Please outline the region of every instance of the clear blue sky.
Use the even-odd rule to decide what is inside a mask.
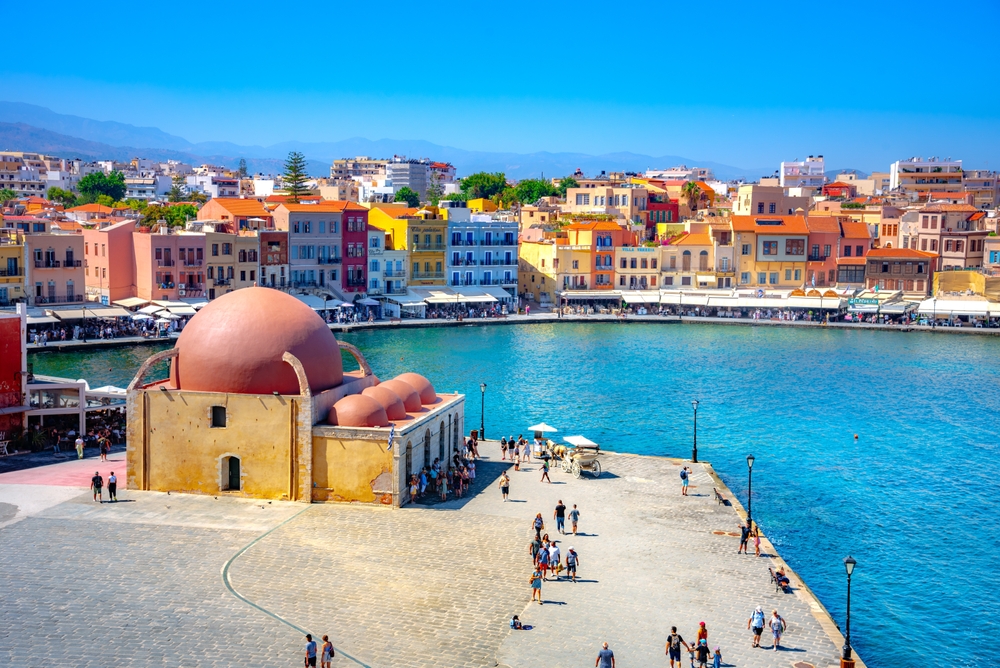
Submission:
[[[418,139],[474,150],[614,152],[678,155],[748,167],[776,167],[778,161],[824,153],[831,168],[884,169],[894,159],[916,155],[963,158],[968,166],[1000,167],[1000,96],[991,55],[1000,6],[996,1],[949,5],[924,1],[848,4],[808,2],[627,3],[567,2],[344,2],[303,5],[248,2],[229,4],[82,3],[53,0],[43,8],[18,2],[5,10],[5,25],[23,27],[18,47],[0,63],[1,98],[44,105],[58,112],[157,127],[193,141],[224,140],[245,144],[268,144],[285,140],[330,141],[352,137]]]

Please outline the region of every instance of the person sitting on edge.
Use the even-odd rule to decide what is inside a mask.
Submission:
[[[780,567],[776,572],[775,576],[778,583],[782,588],[782,589],[787,590],[790,585],[790,579],[786,575],[784,571],[784,567]]]
[[[519,619],[518,615],[514,615],[510,621],[510,628],[513,630],[522,630],[522,624]]]

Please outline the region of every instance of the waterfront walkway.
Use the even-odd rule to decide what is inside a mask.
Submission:
[[[504,504],[493,480],[473,496],[427,507],[386,508],[329,504],[306,505],[208,496],[122,492],[118,504],[95,504],[88,493],[90,460],[0,475],[0,546],[7,555],[0,660],[3,665],[185,666],[300,665],[304,631],[330,634],[341,653],[333,665],[386,667],[465,666],[485,667],[592,666],[601,642],[609,641],[621,668],[667,666],[663,645],[671,624],[692,640],[699,621],[707,621],[711,647],[721,646],[726,665],[783,668],[801,662],[821,668],[836,666],[840,639],[821,607],[792,573],[793,594],[774,593],[766,567],[781,563],[765,540],[762,558],[737,555],[738,506],[717,505],[711,487],[721,486],[708,466],[695,465],[690,497],[681,497],[678,460],[602,453],[605,476],[575,478],[554,468],[551,484],[540,482],[536,462],[511,473],[511,500]],[[556,535],[552,512],[558,498],[581,509],[580,535],[562,539],[563,554],[571,544],[580,554],[579,582],[546,582],[542,589],[545,605],[529,604],[531,518],[541,511],[550,537]],[[746,619],[757,604],[778,609],[790,626],[780,652],[751,648]],[[491,479],[501,467],[494,442],[482,446]],[[506,621],[516,613],[532,630],[509,632]]]

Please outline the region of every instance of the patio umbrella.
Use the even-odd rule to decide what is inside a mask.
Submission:
[[[557,429],[543,422],[532,426],[528,428],[530,431],[543,433],[548,432],[557,432]]]
[[[367,306],[376,306],[380,304],[376,299],[366,298],[359,301],[360,304]]]
[[[581,436],[566,436],[563,440],[575,446],[592,447],[596,446],[598,444],[585,437]]]
[[[137,313],[130,316],[134,320],[146,320],[153,319],[151,315],[141,313]]]
[[[170,324],[171,320],[164,318],[160,318],[155,320],[155,323],[160,325],[165,324]]]

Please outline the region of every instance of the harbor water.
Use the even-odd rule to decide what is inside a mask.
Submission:
[[[852,581],[852,643],[871,668],[920,665],[932,658],[957,666],[1000,665],[1000,603],[996,597],[1000,547],[989,518],[1000,492],[1000,339],[875,331],[697,325],[552,323],[543,325],[374,330],[337,335],[361,348],[379,378],[414,370],[430,378],[438,390],[466,393],[466,429],[479,428],[481,398],[485,399],[484,429],[488,438],[524,434],[528,425],[544,420],[560,429],[556,437],[581,433],[609,449],[639,454],[691,457],[693,418],[691,400],[698,399],[698,459],[710,462],[746,507],[747,455],[754,454],[752,514],[786,561],[801,575],[840,624],[844,621],[846,588],[843,558],[850,554],[859,562]],[[93,385],[126,385],[142,361],[160,347],[139,346],[80,352],[41,352],[30,355],[35,373],[86,379]]]

